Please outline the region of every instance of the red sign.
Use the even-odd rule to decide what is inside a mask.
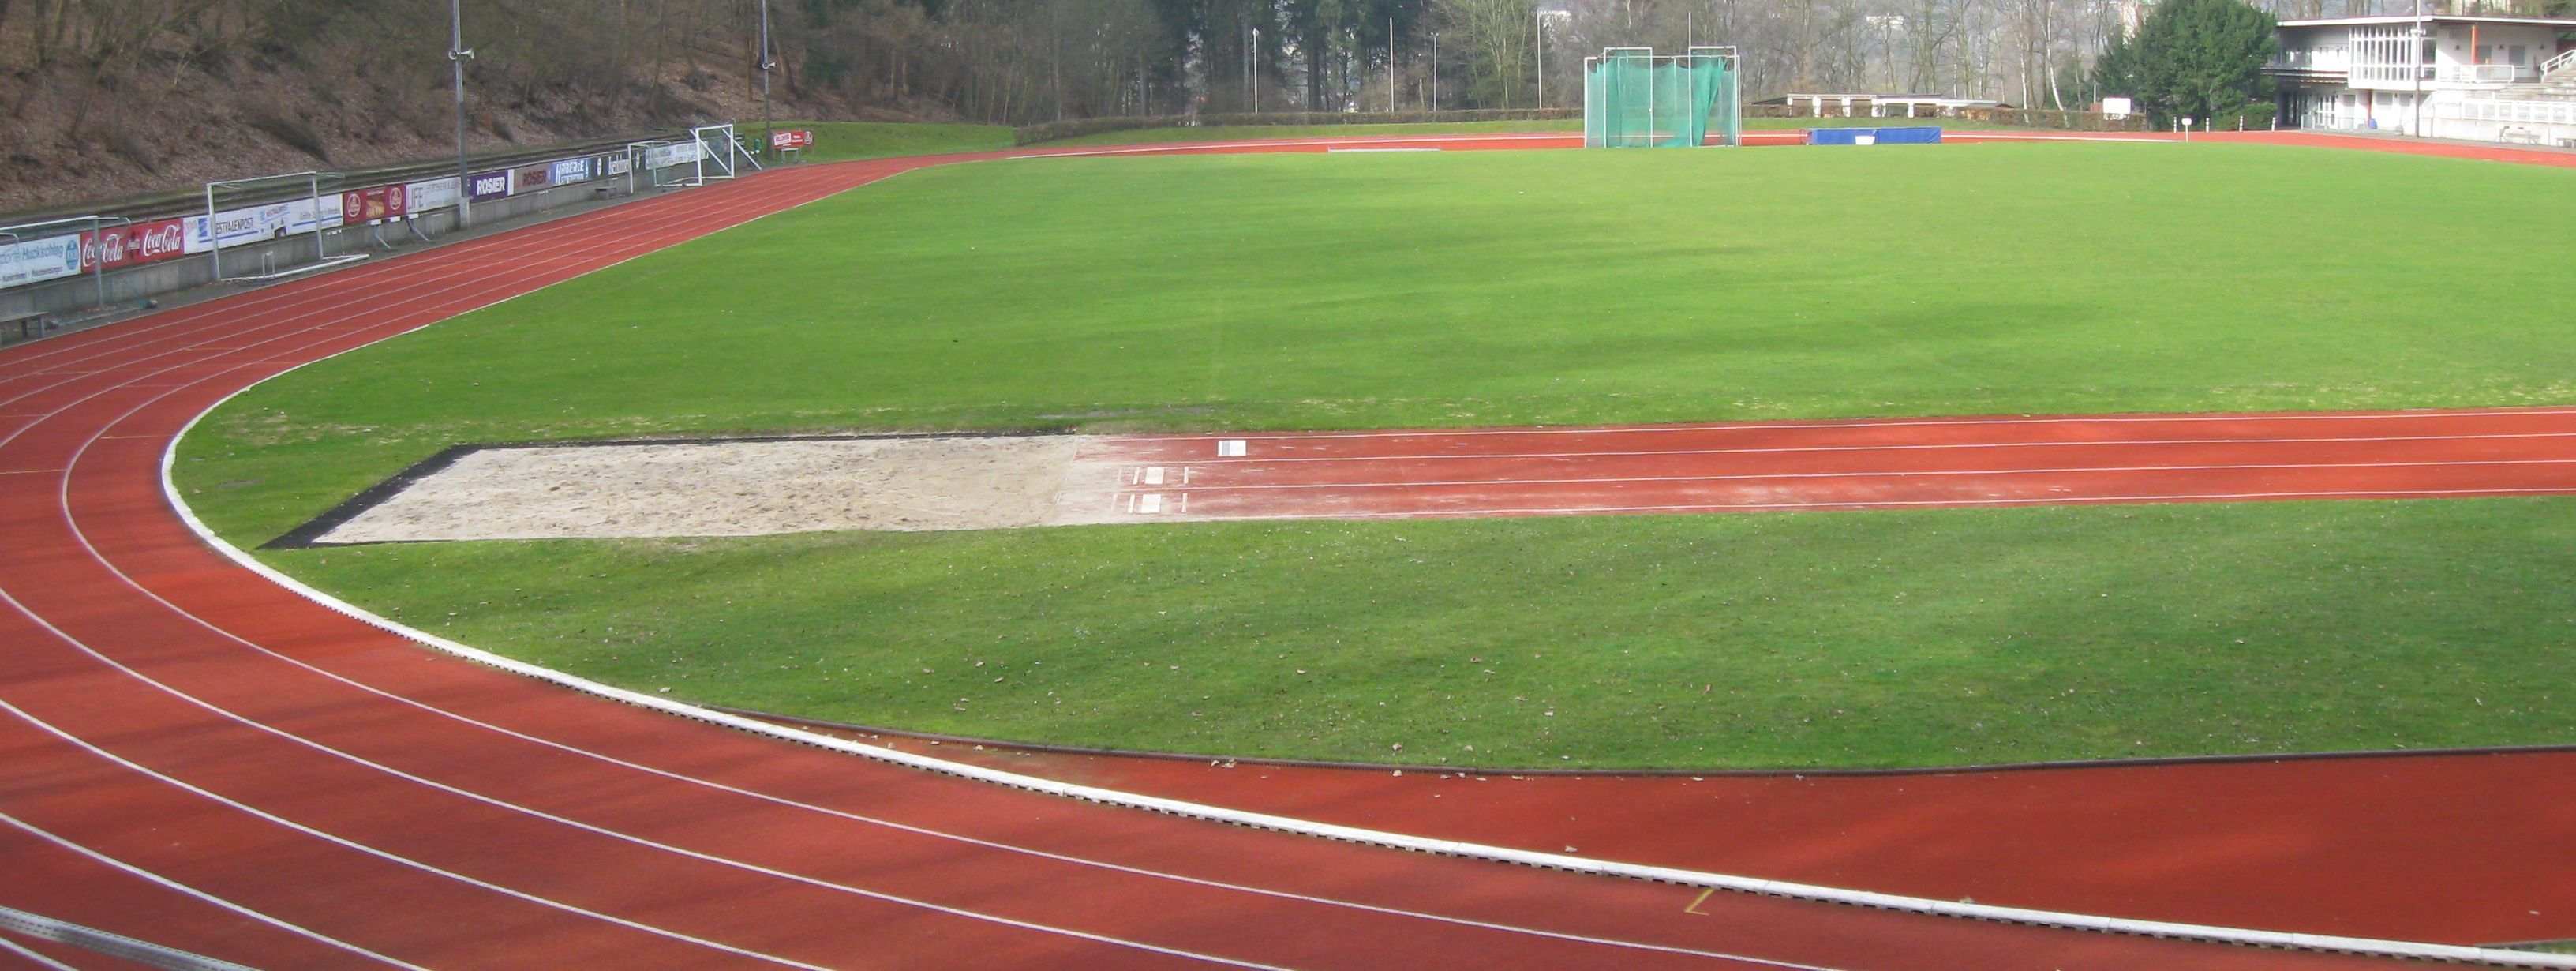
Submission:
[[[774,131],[771,136],[771,147],[777,149],[803,149],[813,147],[813,132],[805,130]]]
[[[97,233],[82,233],[82,259],[84,272],[103,267],[111,270],[185,256],[186,231],[183,220],[170,219],[107,228]]]
[[[405,214],[407,195],[403,186],[383,186],[343,193],[343,224],[388,218],[400,217]]]

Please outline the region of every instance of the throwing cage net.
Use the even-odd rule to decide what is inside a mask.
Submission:
[[[1736,145],[1741,144],[1740,61],[1734,47],[1693,47],[1684,55],[1656,55],[1651,48],[1613,47],[1585,60],[1585,143],[1587,147],[1687,147],[1711,144]]]

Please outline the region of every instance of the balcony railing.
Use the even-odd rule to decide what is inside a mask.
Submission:
[[[2471,99],[2436,106],[2437,117],[2482,121],[2576,125],[2576,102],[2562,101]]]
[[[2484,64],[2480,65],[2442,65],[2436,68],[2433,80],[2452,83],[2504,84],[2525,80],[2536,80],[2539,74],[2512,64]]]

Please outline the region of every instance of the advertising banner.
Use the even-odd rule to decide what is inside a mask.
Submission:
[[[341,217],[344,224],[399,217],[405,214],[408,204],[407,189],[402,186],[380,186],[343,193],[341,197]]]
[[[694,141],[649,147],[644,155],[647,169],[659,169],[694,162],[703,157],[703,145]]]
[[[511,174],[512,179],[511,190],[513,195],[541,190],[553,184],[554,165],[550,164],[540,164],[515,169]]]
[[[614,156],[605,159],[606,164],[605,173],[610,176],[623,175],[628,174],[631,170],[631,160],[624,156]]]
[[[469,194],[472,201],[481,202],[504,198],[511,194],[512,188],[511,172],[506,171],[475,173],[470,177]]]
[[[201,253],[212,249],[313,232],[318,228],[330,228],[341,225],[341,209],[335,200],[325,200],[317,213],[315,200],[308,197],[252,207],[217,212],[211,221],[204,215],[187,217],[186,253]]]
[[[592,178],[592,160],[587,158],[557,161],[552,166],[552,182],[559,185],[586,181]]]
[[[76,275],[82,270],[82,233],[0,244],[0,289]]]
[[[404,188],[406,213],[417,214],[455,206],[458,200],[457,179],[451,177],[407,184]]]
[[[807,130],[773,131],[771,138],[771,146],[776,149],[807,149],[813,146],[813,133]]]
[[[83,234],[82,268],[84,273],[104,265],[105,269],[112,270],[186,256],[186,227],[181,219],[168,219],[107,228],[95,234]]]

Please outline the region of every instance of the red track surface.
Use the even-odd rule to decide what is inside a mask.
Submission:
[[[192,417],[239,388],[293,366],[934,159],[805,168],[621,207],[2,352],[0,359],[0,830],[0,903],[259,967],[1147,966],[1228,963],[1305,967],[1730,965],[1747,956],[1833,967],[1913,968],[2338,966],[2362,960],[1968,921],[1768,898],[1689,889],[1363,847],[1082,803],[851,758],[633,709],[432,653],[261,580],[195,539],[161,494],[162,450]],[[1773,840],[1783,846],[1839,846],[1833,817],[1797,821]],[[1844,868],[1856,884],[1924,869],[1913,845],[1892,859]],[[2323,774],[2346,795],[2391,797],[2377,768]],[[2035,828],[2026,845],[2066,849],[2101,832],[2091,824]],[[2250,771],[2233,792],[2286,791],[2316,780]],[[1938,840],[1943,815],[1891,814]],[[2448,847],[2512,834],[2418,834]],[[1869,804],[1883,785],[1846,787],[1845,805]],[[1685,824],[1669,807],[1645,807],[1655,825]],[[1524,816],[1557,804],[1515,800]],[[1863,846],[1906,846],[1881,832]]]
[[[1127,437],[1105,439],[1086,449],[1082,459],[1156,471],[1149,486],[1131,474],[1120,494],[1159,496],[1151,508],[1194,519],[1377,518],[1992,506],[2099,503],[2543,495],[2576,492],[2576,409],[2509,409],[2480,411],[2268,415],[2003,417],[1634,427]]]

